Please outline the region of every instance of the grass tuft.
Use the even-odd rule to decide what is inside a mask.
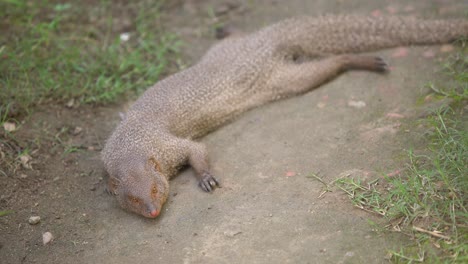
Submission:
[[[416,151],[408,151],[409,161],[405,170],[400,175],[386,176],[369,182],[345,177],[337,180],[336,185],[348,195],[355,206],[366,211],[377,214],[387,219],[386,229],[401,232],[411,237],[415,244],[404,247],[397,251],[390,251],[393,263],[468,263],[468,199],[466,195],[468,191],[468,119],[465,113],[468,100],[468,58],[465,50],[448,60],[443,66],[444,71],[451,79],[445,84],[449,87],[437,88],[434,84],[430,86],[435,93],[442,97],[451,99],[454,103],[449,106],[444,106],[425,119],[420,122],[426,128],[427,150],[422,154],[416,154]]]
[[[113,102],[123,95],[139,93],[157,81],[166,70],[170,62],[169,57],[178,51],[179,42],[174,35],[164,32],[157,23],[159,16],[161,1],[133,1],[121,4],[110,1],[99,1],[97,5],[78,2],[59,3],[49,0],[37,1],[9,0],[0,2],[0,26],[3,30],[0,42],[0,85],[2,89],[0,96],[0,116],[14,116],[14,114],[29,112],[37,105],[47,103],[65,103],[73,99],[75,103],[106,103]],[[121,15],[123,11],[131,13],[125,17]]]

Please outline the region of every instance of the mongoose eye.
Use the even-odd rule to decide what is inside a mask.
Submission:
[[[132,196],[129,196],[130,201],[135,204],[139,204],[140,203],[140,199],[137,198]]]
[[[151,194],[154,198],[155,197],[158,191],[156,185],[153,185],[151,190]]]

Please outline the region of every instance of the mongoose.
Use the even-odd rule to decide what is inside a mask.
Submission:
[[[380,57],[354,54],[361,52],[404,45],[446,43],[468,34],[468,20],[424,20],[400,17],[367,17],[347,15],[341,16],[303,17],[288,19],[264,28],[254,33],[227,38],[215,45],[194,65],[160,81],[146,91],[133,105],[107,141],[102,153],[105,168],[109,174],[108,189],[115,194],[119,203],[123,208],[150,218],[158,216],[168,196],[170,178],[174,176],[182,165],[187,164],[193,167],[200,186],[206,193],[215,189],[219,184],[210,170],[206,147],[195,140],[233,119],[241,113],[265,103],[304,93],[320,85],[347,70],[359,69],[380,72],[388,71],[387,63]]]

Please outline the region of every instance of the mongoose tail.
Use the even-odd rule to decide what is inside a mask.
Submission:
[[[324,56],[334,54],[365,52],[405,45],[417,45],[449,43],[461,37],[468,35],[468,21],[464,19],[440,20],[425,20],[408,17],[368,17],[351,15],[337,16],[330,15],[316,18],[310,17],[302,17],[289,19],[273,25],[264,29],[262,34],[270,35],[269,39],[280,41],[277,45],[296,48],[300,48],[299,52],[303,52],[311,56]]]

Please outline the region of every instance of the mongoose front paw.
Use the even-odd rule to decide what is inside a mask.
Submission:
[[[206,192],[211,192],[217,186],[219,186],[219,182],[208,172],[204,172],[199,182],[199,186]]]
[[[376,56],[374,60],[374,67],[375,71],[379,72],[384,73],[389,71],[389,66],[387,62],[381,57],[380,56]]]

